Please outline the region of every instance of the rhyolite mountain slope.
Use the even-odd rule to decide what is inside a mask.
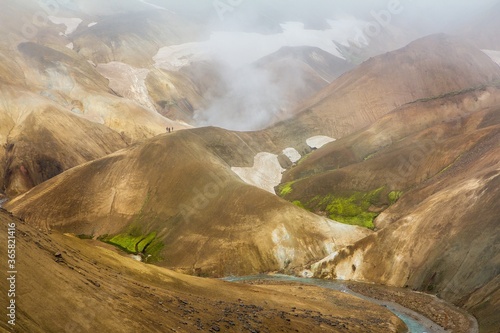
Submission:
[[[162,332],[174,330],[178,332],[211,331],[238,332],[251,330],[265,332],[298,330],[312,332],[340,332],[342,328],[356,331],[368,329],[372,332],[404,332],[406,328],[403,322],[385,308],[344,293],[312,287],[287,286],[259,287],[199,278],[183,275],[152,265],[145,264],[119,254],[112,246],[90,240],[81,240],[73,235],[56,232],[48,234],[31,227],[0,209],[0,223],[4,226],[14,223],[16,227],[17,245],[16,326],[9,326],[6,319],[0,322],[0,332],[139,332]],[[3,278],[0,283],[2,292],[8,290],[7,279]],[[7,244],[7,232],[0,234],[1,244]]]
[[[0,134],[0,195],[15,196],[67,169],[95,159],[125,147],[130,144],[165,132],[165,127],[186,128],[185,124],[172,121],[132,99],[121,96],[111,89],[109,80],[99,73],[94,63],[77,51],[69,39],[71,34],[65,32],[66,24],[55,24],[49,19],[43,24],[38,24],[33,36],[27,34],[25,27],[14,22],[15,17],[34,17],[41,5],[31,0],[8,4],[2,8],[0,27],[2,34],[0,41]],[[57,13],[62,21],[67,23],[75,18],[76,10],[59,7]],[[88,15],[80,13],[84,19],[89,19]]]
[[[133,142],[165,132],[165,126],[182,127],[152,111],[147,110],[136,104],[114,95],[107,86],[106,80],[88,63],[69,50],[62,48],[51,48],[30,42],[20,44],[14,49],[0,50],[7,66],[0,66],[3,75],[0,82],[2,103],[0,107],[0,128],[1,192],[14,196],[66,169],[103,156],[122,148]],[[22,168],[28,179],[15,181],[17,168]]]
[[[89,163],[73,168],[9,202],[5,207],[30,224],[48,230],[52,229],[99,238],[116,243],[132,252],[143,252],[146,260],[187,272],[212,276],[239,275],[266,271],[290,269],[321,258],[371,233],[368,229],[340,224],[305,211],[261,189],[244,183],[231,171],[230,166],[243,166],[253,160],[252,145],[256,151],[261,151],[258,145],[246,142],[236,133],[213,128],[203,128],[159,136]],[[259,146],[271,145],[264,140]],[[129,244],[135,239],[138,247]]]
[[[278,141],[291,136],[297,140],[303,140],[314,135],[325,135],[334,138],[339,138],[368,126],[385,114],[400,106],[418,99],[438,96],[453,91],[458,91],[500,79],[500,67],[478,49],[453,37],[443,34],[439,34],[422,38],[411,43],[404,48],[371,58],[333,82],[313,97],[303,103],[297,116],[278,124],[266,130]]]
[[[106,250],[96,249],[94,244],[112,243],[148,262],[193,274],[209,276],[240,275],[268,271],[314,273],[317,277],[350,279],[412,288],[433,293],[475,313],[483,333],[498,329],[499,279],[499,109],[499,91],[500,67],[473,45],[443,34],[422,38],[401,49],[374,57],[338,78],[295,110],[298,115],[260,132],[236,133],[210,127],[164,134],[166,127],[184,128],[189,126],[163,116],[189,122],[196,110],[209,106],[209,97],[219,97],[227,87],[211,61],[194,62],[179,69],[165,69],[156,62],[158,50],[165,46],[192,42],[202,29],[194,22],[141,1],[124,0],[121,10],[115,2],[75,1],[71,7],[58,10],[56,21],[82,19],[75,32],[67,32],[68,25],[46,21],[32,38],[24,36],[17,18],[33,16],[41,7],[33,1],[5,4],[0,14],[0,109],[0,196],[16,197],[5,207],[24,219],[29,227],[16,220],[27,242],[20,242],[20,265],[31,288],[21,294],[34,300],[23,304],[20,313],[36,313],[20,327],[26,331],[46,331],[67,325],[68,312],[75,313],[77,329],[94,330],[93,324],[115,331],[124,330],[115,308],[133,319],[125,323],[131,332],[146,326],[161,332],[165,325],[179,325],[179,315],[190,304],[205,315],[197,322],[214,326],[213,318],[220,315],[221,304],[211,298],[222,290],[231,307],[245,293],[225,287],[221,282],[195,280],[126,259]],[[328,70],[307,49],[284,49],[256,63],[278,79],[292,67],[309,85],[292,88],[286,96],[295,95],[295,102],[323,86],[325,71],[336,77],[336,62],[323,54]],[[158,292],[179,305],[160,312],[161,300],[146,301]],[[319,134],[324,142],[339,139],[298,160],[316,146],[305,141]],[[268,317],[277,318],[275,310],[297,301],[284,297],[274,302]],[[277,192],[291,203],[270,193],[269,186],[280,181],[282,168],[287,168],[297,164],[285,173]],[[381,319],[394,325],[377,329],[381,331],[402,330],[399,322],[388,316]],[[312,329],[308,318],[292,323],[304,331]],[[325,302],[302,301],[305,308],[325,308]],[[263,292],[262,297],[250,295],[262,308],[271,295]],[[270,176],[258,168],[270,161],[276,173]],[[180,326],[191,332],[196,322],[189,316]],[[62,301],[68,306],[54,317],[52,309]],[[110,297],[103,303],[95,294],[95,287]],[[83,241],[60,233],[66,232],[94,240]],[[263,315],[262,325],[280,325]],[[0,218],[6,224],[14,219],[0,212]],[[46,300],[48,311],[40,311],[40,300]],[[82,294],[91,306],[79,307]],[[373,229],[336,223],[332,219]],[[267,190],[243,183],[242,178]],[[348,315],[364,317],[348,308]],[[246,323],[239,321],[236,332]]]
[[[499,243],[500,161],[500,91],[498,86],[487,86],[432,99],[418,101],[394,110],[364,130],[329,144],[315,152],[285,175],[287,185],[281,187],[282,194],[290,201],[300,202],[301,206],[349,223],[367,224],[372,219],[377,232],[330,256],[310,267],[318,277],[349,279],[411,288],[433,293],[473,312],[477,317],[482,331],[489,332],[500,323],[494,313],[498,306]]]
[[[118,134],[105,126],[88,121],[62,109],[53,103],[42,100],[37,95],[26,93],[20,98],[4,98],[13,96],[4,90],[0,95],[5,103],[0,107],[0,141],[2,145],[0,149],[0,192],[4,192],[9,197],[14,197],[66,170],[76,166],[111,153],[127,146],[127,141]]]

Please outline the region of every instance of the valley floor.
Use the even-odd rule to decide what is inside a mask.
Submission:
[[[5,320],[0,321],[0,332],[44,333],[49,332],[198,332],[341,332],[402,333],[406,331],[405,325],[388,310],[366,301],[334,290],[325,291],[313,286],[276,286],[272,288],[235,284],[214,279],[200,278],[184,275],[152,265],[145,264],[123,256],[107,246],[91,240],[82,240],[70,234],[62,234],[55,231],[45,233],[31,227],[0,209],[0,226],[16,225],[16,268],[18,272],[16,295],[16,326],[9,326]],[[7,279],[1,279],[0,290],[7,290]],[[2,245],[6,243],[6,232],[1,232],[0,239]]]
[[[475,318],[467,312],[452,305],[438,298],[428,294],[412,291],[407,289],[384,287],[386,286],[370,285],[352,282],[346,283],[350,289],[358,293],[375,299],[397,303],[405,307],[421,314],[433,322],[444,328],[447,332],[462,333],[474,333],[478,332],[478,324]]]
[[[409,332],[430,333],[444,333],[448,332],[459,333],[478,333],[478,325],[476,319],[467,312],[452,305],[434,296],[406,289],[390,287],[346,281],[342,281],[342,285],[341,289],[347,289],[358,295],[362,298],[366,297],[370,301],[396,311],[405,316],[411,325]],[[317,283],[312,279],[304,284],[300,281],[304,279],[297,279],[297,282],[292,282],[294,278],[280,280],[279,276],[274,278],[270,277],[269,279],[264,276],[262,278],[254,277],[248,277],[234,278],[241,283],[260,286],[266,288],[286,292],[288,287],[290,292],[299,285],[308,289],[308,293],[313,297],[317,297],[327,289],[330,289],[327,281]],[[312,285],[319,285],[322,289],[314,288],[310,289]]]

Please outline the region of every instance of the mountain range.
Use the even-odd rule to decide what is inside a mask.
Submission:
[[[395,22],[374,43],[366,45],[358,64],[343,56],[349,43],[318,32],[321,25],[283,23],[281,32],[273,19],[297,16],[297,11],[269,14],[260,28],[251,32],[244,21],[240,32],[232,26],[247,4],[227,12],[230,31],[209,30],[217,14],[204,7],[192,12],[184,5],[170,1],[74,1],[50,4],[27,1],[5,3],[0,15],[0,218],[3,225],[16,225],[18,287],[16,327],[0,322],[0,332],[132,332],[199,331],[220,332],[406,332],[408,324],[389,310],[360,295],[292,283],[266,283],[261,275],[251,284],[229,283],[215,278],[253,276],[265,273],[358,283],[364,288],[406,295],[417,312],[430,314],[413,300],[432,295],[440,299],[448,311],[473,314],[478,324],[447,326],[450,317],[427,316],[440,326],[458,332],[498,332],[500,297],[500,227],[500,72],[496,34],[498,4],[449,34],[441,32],[418,38],[401,48],[393,47],[418,32],[416,28],[403,37]],[[240,39],[261,46],[261,50],[242,52],[237,60],[223,38],[235,43]],[[308,45],[283,38],[289,30],[316,37]],[[27,18],[24,25],[16,24],[18,17]],[[2,279],[2,290],[8,290],[7,279]],[[357,19],[337,22],[360,24]],[[2,232],[2,244],[7,242],[7,234]]]

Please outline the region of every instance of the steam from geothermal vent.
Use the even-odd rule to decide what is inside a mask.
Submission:
[[[206,109],[197,111],[194,118],[197,126],[203,126],[214,125],[228,129],[241,131],[262,129],[280,118],[288,107],[286,99],[286,93],[287,87],[277,84],[273,81],[269,72],[256,66],[247,66],[235,71],[227,72],[224,78],[225,84],[227,91],[223,95],[212,100],[210,106]],[[291,85],[301,84],[302,78],[298,76],[291,81]],[[294,89],[290,87],[287,89]]]
[[[226,88],[217,98],[212,96],[206,97],[210,104],[208,108],[196,111],[194,118],[196,126],[207,126],[211,125],[233,130],[256,130],[261,129],[284,117],[294,106],[293,93],[301,89],[306,85],[303,71],[292,66],[281,72],[278,78],[272,71],[256,63],[260,59],[286,46],[299,47],[317,47],[337,57],[341,57],[333,40],[345,41],[349,36],[346,32],[348,23],[354,26],[361,25],[362,21],[330,21],[331,28],[326,30],[307,30],[302,23],[287,23],[282,25],[283,32],[279,34],[265,35],[253,33],[227,32],[214,33],[210,41],[193,44],[187,49],[180,46],[177,50],[169,49],[170,54],[174,54],[186,64],[186,59],[195,53],[190,52],[191,47],[198,49],[196,54],[203,54],[220,64],[221,77],[225,81],[220,85]],[[173,59],[170,64],[177,62]],[[325,80],[325,84],[331,83]]]

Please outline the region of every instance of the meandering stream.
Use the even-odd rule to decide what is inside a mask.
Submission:
[[[302,278],[285,275],[275,274],[277,275],[258,275],[238,277],[227,277],[222,279],[229,282],[238,282],[262,280],[288,282],[292,282],[310,285],[314,285],[323,288],[344,292],[385,307],[401,319],[407,325],[409,333],[442,333],[449,332],[426,317],[418,313],[399,304],[391,302],[379,300],[362,295],[351,290],[341,281],[337,280],[327,280],[307,278]]]

